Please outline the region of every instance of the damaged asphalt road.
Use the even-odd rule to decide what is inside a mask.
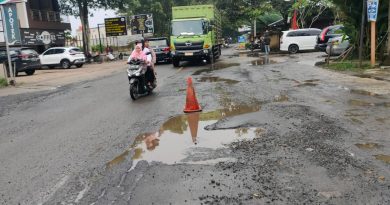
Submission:
[[[79,110],[75,104],[64,105],[91,117],[80,118],[76,123],[84,125],[72,130],[56,128],[59,136],[72,138],[59,143],[51,141],[44,144],[65,147],[52,156],[39,159],[31,155],[33,162],[42,164],[31,178],[38,190],[47,190],[43,197],[37,198],[33,188],[17,188],[11,183],[6,189],[0,188],[3,204],[27,204],[40,202],[44,204],[293,204],[390,204],[389,140],[390,122],[390,96],[386,94],[362,90],[358,77],[351,81],[329,71],[310,66],[310,62],[287,56],[277,56],[269,58],[226,55],[212,67],[201,65],[188,65],[179,71],[162,65],[160,79],[164,79],[155,94],[134,103],[130,102],[125,84],[115,89],[119,76],[88,82],[92,87],[79,90],[86,85],[76,85],[50,96],[35,106],[20,105],[29,115],[34,107],[46,108],[58,115],[63,114],[71,120],[74,114],[64,114],[66,109],[55,109],[53,105],[60,105],[65,98],[78,99],[87,111]],[[187,115],[181,114],[185,98],[185,77],[193,73],[194,85],[204,112]],[[1,129],[12,136],[21,131],[3,128],[10,116],[20,113],[11,106],[1,120]],[[47,176],[54,178],[51,187],[43,182]],[[11,192],[20,189],[22,194],[19,198]],[[302,54],[314,59],[316,54]],[[8,141],[2,136],[0,145]],[[38,123],[45,121],[38,114]],[[32,151],[25,145],[28,153],[40,153]],[[85,91],[93,92],[84,98]],[[53,117],[54,122],[59,123],[59,119]],[[61,121],[65,127],[69,121]],[[2,175],[8,170],[1,169]],[[0,163],[8,162],[1,158]],[[30,195],[33,201],[26,200]],[[98,124],[100,129],[94,131]],[[3,176],[1,182],[7,179]]]

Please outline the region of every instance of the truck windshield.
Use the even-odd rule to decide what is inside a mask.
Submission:
[[[172,33],[174,36],[185,35],[201,35],[204,33],[203,30],[202,21],[200,20],[190,20],[188,21],[176,21],[172,22]]]

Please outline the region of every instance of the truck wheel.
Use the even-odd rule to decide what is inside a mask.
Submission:
[[[24,72],[28,75],[33,75],[35,72],[35,70],[28,70]]]
[[[213,64],[214,62],[214,57],[212,56],[210,56],[206,58],[207,65],[208,64]]]
[[[180,65],[180,60],[176,59],[172,59],[173,66],[175,67],[179,67]]]

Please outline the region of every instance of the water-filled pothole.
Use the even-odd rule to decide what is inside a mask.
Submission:
[[[238,140],[250,140],[261,136],[264,131],[262,128],[248,128],[228,129],[208,131],[203,128],[215,123],[224,118],[260,111],[261,106],[258,102],[252,105],[238,104],[232,102],[223,104],[224,108],[214,111],[202,113],[195,113],[177,116],[168,120],[160,127],[158,131],[150,133],[145,133],[137,136],[133,144],[120,155],[111,161],[107,163],[107,168],[110,168],[117,164],[124,162],[131,152],[135,152],[132,158],[133,162],[131,169],[135,168],[138,162],[142,160],[149,162],[161,162],[167,164],[181,163],[185,159],[196,149],[215,149],[225,147],[223,146]]]
[[[365,149],[367,150],[374,149],[382,147],[382,145],[380,145],[377,143],[366,143],[362,144],[354,144],[360,149]]]
[[[352,106],[356,106],[367,107],[371,106],[372,107],[386,107],[386,108],[390,107],[390,102],[378,102],[372,103],[374,102],[369,102],[357,99],[352,99],[348,101],[348,104]]]
[[[376,159],[384,162],[390,164],[390,155],[386,155],[380,154],[382,155],[375,155],[375,157]]]
[[[193,74],[194,75],[199,75],[205,72],[211,72],[211,71],[224,69],[236,66],[238,66],[241,64],[237,63],[217,63],[213,64],[208,68],[203,69],[195,71]]]
[[[199,82],[208,82],[212,83],[217,82],[223,82],[229,84],[236,84],[240,82],[241,81],[231,80],[233,79],[228,79],[212,76],[206,76],[202,77],[196,80]]]

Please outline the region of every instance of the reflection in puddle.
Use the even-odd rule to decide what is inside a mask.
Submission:
[[[202,73],[206,72],[210,72],[214,70],[219,70],[228,68],[236,66],[240,66],[240,64],[238,63],[214,63],[216,64],[212,64],[210,68],[207,68],[199,70],[193,73],[193,75],[200,75]]]
[[[374,149],[382,147],[382,146],[376,143],[367,143],[363,144],[355,144],[358,148],[363,149]]]
[[[255,60],[251,61],[251,65],[254,66],[263,65],[274,64],[277,62],[273,60],[269,60],[271,59],[268,57],[262,57],[262,58]]]
[[[375,157],[376,159],[384,162],[389,164],[390,162],[390,156],[388,155],[375,155]]]
[[[222,78],[218,77],[210,76],[205,76],[198,79],[196,80],[199,82],[224,82],[228,84],[236,84],[240,82],[235,80]]]
[[[124,162],[127,156],[134,150],[133,161],[132,170],[140,160],[144,160],[151,162],[155,161],[170,164],[178,163],[187,157],[191,150],[199,148],[214,149],[219,148],[234,141],[239,140],[252,139],[261,136],[265,131],[260,128],[244,128],[208,131],[203,128],[212,124],[223,118],[259,111],[261,107],[259,103],[252,105],[242,105],[231,102],[225,101],[224,108],[216,111],[201,113],[196,113],[178,116],[170,119],[163,124],[158,131],[151,133],[147,133],[137,136],[133,144],[123,153],[107,164],[107,169],[115,165]]]

